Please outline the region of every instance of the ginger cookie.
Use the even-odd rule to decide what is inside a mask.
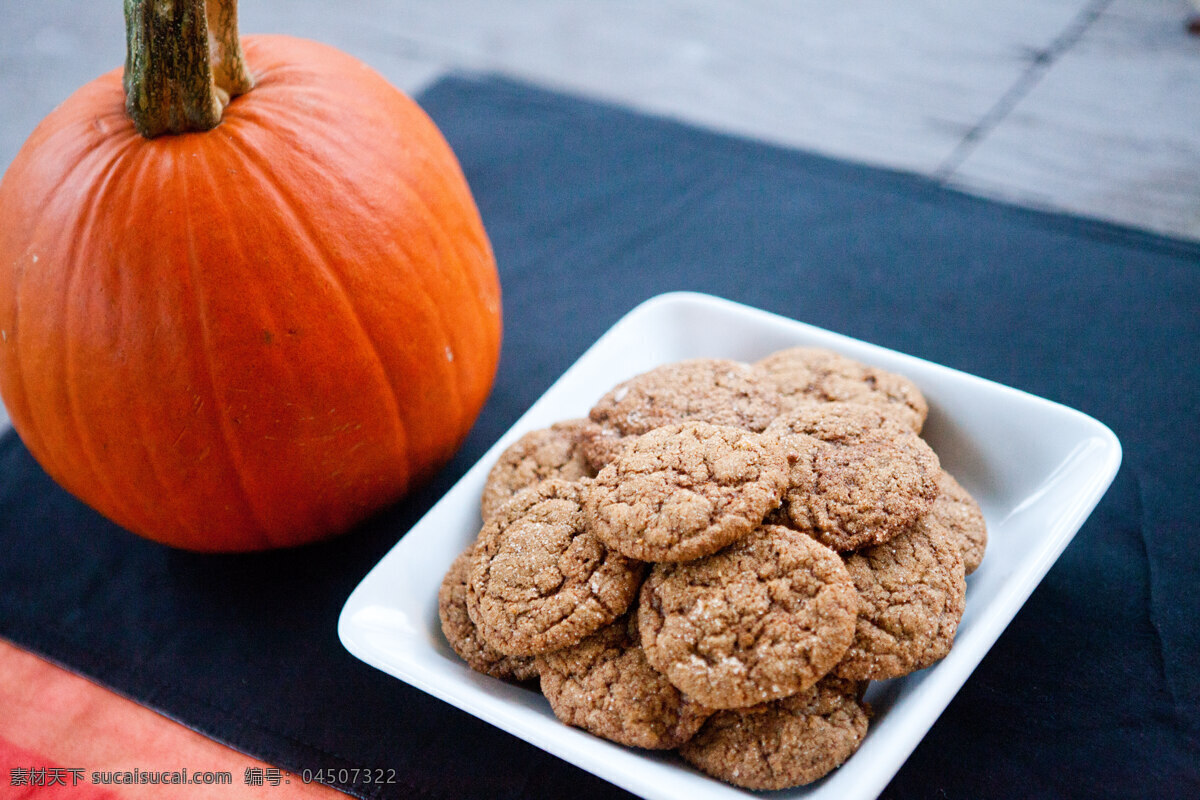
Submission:
[[[934,515],[927,515],[908,531],[887,542],[852,554],[845,560],[858,592],[860,604],[854,640],[844,658],[834,669],[835,675],[852,680],[882,680],[900,676],[930,666],[949,652],[965,606],[965,576],[961,552],[950,532]]]
[[[524,435],[502,453],[490,471],[481,496],[481,515],[485,522],[494,516],[500,506],[520,490],[550,478],[559,478],[570,481],[595,476],[579,446],[579,435],[587,420],[579,419],[556,423],[549,428],[532,431]]]
[[[665,425],[694,420],[761,432],[779,412],[779,396],[760,371],[740,362],[722,359],[695,359],[661,366],[622,383],[604,395],[589,412],[591,423],[583,433],[582,445],[585,456],[595,469],[599,469],[614,459],[624,446],[627,437],[639,435]]]
[[[774,419],[765,431],[776,434],[790,434],[803,433],[830,444],[844,446],[854,445],[883,438],[888,439],[921,440],[916,433],[898,423],[886,413],[874,407],[848,402],[836,401],[820,402],[802,401],[793,404]]]
[[[805,535],[777,526],[763,526],[723,551],[693,562],[656,564],[642,588],[638,611],[642,645],[650,664],[666,675],[670,682],[702,704],[715,708],[745,707],[794,694],[811,686],[841,660],[854,636],[858,600],[852,579],[837,554]]]
[[[689,561],[715,552],[755,530],[767,512],[778,505],[788,479],[788,466],[778,440],[738,428],[693,421],[660,427],[636,438],[617,459],[601,470],[591,487],[584,507],[590,529],[608,546],[629,557],[645,561]]]
[[[610,550],[586,528],[582,508],[589,481],[571,482],[552,478],[523,490],[502,506],[496,517],[483,527],[476,544],[468,579],[467,610],[482,639],[498,652],[518,656],[532,655],[572,645],[624,613],[637,594],[645,566]]]
[[[634,616],[622,618],[572,646],[536,657],[543,691],[559,721],[621,744],[648,749],[673,749],[692,737],[712,712],[682,693],[648,663],[638,640]]]
[[[847,401],[875,408],[917,433],[921,432],[928,413],[927,402],[913,381],[880,368],[869,366],[823,348],[797,347],[774,353],[754,364],[765,372],[781,396],[786,407],[805,400],[822,401]]]
[[[467,611],[467,579],[474,546],[467,549],[457,557],[446,574],[439,590],[438,609],[442,629],[452,649],[474,670],[502,679],[511,678],[520,681],[528,680],[538,677],[533,657],[507,656],[493,649],[479,637]]]
[[[808,784],[822,777],[841,765],[858,749],[867,732],[870,710],[859,698],[858,687],[851,682],[828,677],[806,690],[770,703],[749,708],[720,711],[709,719],[699,733],[680,748],[680,756],[706,774],[740,787],[756,790],[776,790]]]
[[[938,490],[940,464],[935,453],[920,437],[868,408],[833,402],[819,405],[807,405],[782,414],[767,429],[763,435],[778,438],[786,448],[791,462],[789,484],[782,501],[789,526],[807,533],[841,553],[885,542],[907,529],[932,509]]]
[[[987,543],[986,521],[977,502],[949,473],[943,470],[939,478],[939,494],[930,513],[947,527],[958,544],[963,556],[965,571],[968,576],[977,569],[983,558]]]

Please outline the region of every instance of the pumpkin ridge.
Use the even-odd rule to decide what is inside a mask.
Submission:
[[[268,546],[274,545],[269,529],[262,518],[246,485],[244,475],[244,461],[226,414],[222,413],[218,395],[211,338],[211,330],[207,308],[200,292],[201,283],[198,278],[199,259],[195,249],[195,236],[190,204],[183,203],[183,224],[186,235],[191,294],[196,307],[196,320],[200,335],[199,350],[203,357],[203,372],[207,379],[209,396],[224,446],[225,455],[235,477],[239,493],[247,510],[257,536]],[[189,196],[188,170],[179,170],[178,176],[182,184],[181,197]],[[212,184],[211,168],[205,160],[202,165]]]
[[[467,235],[454,236],[447,231],[441,220],[437,223],[450,242],[468,239],[475,259],[467,258],[462,247],[453,247],[454,252],[465,271],[465,281],[472,291],[471,296],[477,299],[484,312],[493,312],[484,298],[493,294],[498,295],[498,287],[488,280],[486,272],[477,268],[480,262],[494,262],[494,255],[479,212],[457,158],[451,150],[447,155],[445,168],[452,168],[459,180],[455,186],[442,185],[437,188],[442,198],[448,197],[459,214],[460,234]],[[427,199],[419,193],[410,185],[406,184],[407,188],[415,194],[429,215],[437,219]],[[473,225],[461,225],[461,216],[471,217]],[[425,124],[436,128],[422,110]],[[437,146],[438,141],[434,140],[431,146]]]
[[[180,503],[178,497],[179,493],[177,484],[172,484],[165,476],[168,472],[155,457],[153,448],[143,447],[144,462],[149,465],[152,477],[163,493],[153,502],[158,503],[168,502],[172,503],[172,516],[177,520],[188,520],[193,518],[190,509]],[[140,134],[136,134],[123,144],[123,151],[133,151],[136,155],[131,161],[133,172],[122,182],[132,201],[134,190],[129,188],[145,185],[143,176],[152,170],[156,159],[165,157],[165,153],[152,156],[144,151],[138,154],[134,145],[140,141]],[[147,428],[145,414],[131,415],[138,434],[138,441],[143,443],[154,441],[153,431]],[[122,263],[115,266],[119,272],[124,272],[126,266]],[[143,500],[139,505],[139,510],[146,507],[147,503]],[[157,525],[142,525],[147,530],[153,529]],[[124,302],[118,302],[118,309],[124,308]],[[123,262],[128,256],[122,253],[121,258]],[[127,209],[131,203],[127,202],[122,204]],[[176,436],[175,443],[180,439]],[[120,157],[125,158],[125,152]]]
[[[444,341],[454,341],[453,330],[455,326],[444,317],[442,304],[435,301],[425,281],[423,273],[419,270],[413,270],[411,279],[425,298],[428,305],[432,308],[438,324],[438,329]],[[448,360],[456,379],[453,383],[454,396],[456,403],[456,416],[461,423],[465,406],[462,386],[469,384],[464,375],[465,364],[462,360],[465,352],[470,352],[470,347],[450,348],[454,358]],[[423,208],[427,221],[446,238],[446,234],[440,223],[415,191],[405,181],[399,183],[416,198]],[[397,242],[397,246],[408,255],[403,242]],[[458,253],[452,250],[454,257]]]
[[[455,423],[460,430],[455,450],[473,423],[472,407],[483,402],[475,376],[485,359],[479,352],[493,352],[497,339],[479,317],[494,314],[485,297],[499,293],[479,274],[478,261],[492,262],[491,249],[473,204],[459,164],[424,111],[406,96],[404,112],[418,126],[408,133],[421,145],[418,149],[435,151],[439,170],[452,168],[459,181],[454,187],[434,186],[439,198],[449,198],[459,215],[474,209],[475,226],[462,225],[463,238],[452,235],[424,196],[407,180],[397,180],[396,187],[417,204],[432,238],[440,244],[438,277],[453,280],[452,291],[447,293],[456,304],[465,301],[487,313],[458,315],[474,323],[469,335],[454,335],[463,327],[456,319],[448,318],[442,302],[430,292],[422,271],[412,271],[410,289],[420,289],[426,307],[435,319],[441,340],[453,343],[449,370],[454,379],[446,384],[453,391]],[[291,74],[307,76],[304,66],[294,63],[271,66],[255,73],[254,107],[230,105],[231,116],[235,114],[239,123],[260,128],[266,118],[278,125],[285,118],[298,129],[305,128],[303,117],[293,122],[297,114],[292,101],[297,87],[286,83]],[[303,87],[306,98],[326,109],[346,100],[336,87],[320,83]],[[359,193],[359,186],[349,181],[345,186],[345,200],[355,200],[365,216],[371,216],[371,203]],[[322,137],[322,144],[348,154],[352,152],[350,137]],[[421,263],[402,239],[391,241],[405,256],[407,264]],[[470,260],[463,252],[468,245],[479,257]],[[248,52],[253,53],[255,36],[246,41]],[[482,349],[471,340],[483,340],[487,345]],[[459,239],[469,239],[469,245],[459,244]],[[311,132],[322,133],[323,129],[317,128]]]
[[[459,237],[451,233],[425,196],[406,180],[398,180],[396,186],[416,203],[435,240],[440,243],[439,276],[454,280],[452,295],[456,304],[465,300],[484,314],[458,314],[475,325],[468,336],[455,336],[462,326],[457,319],[447,318],[443,306],[428,289],[423,272],[413,271],[413,288],[421,288],[426,307],[436,316],[441,339],[454,343],[451,372],[455,380],[450,382],[456,403],[455,416],[459,429],[458,444],[464,439],[474,420],[470,408],[483,402],[494,378],[494,367],[481,398],[478,379],[473,377],[487,359],[479,354],[498,348],[497,338],[481,318],[497,314],[486,298],[499,293],[478,267],[481,262],[490,263],[494,258],[460,165],[425,112],[411,98],[403,97],[411,123],[419,123],[410,133],[424,149],[436,152],[439,169],[452,169],[458,181],[452,186],[440,185],[433,187],[440,199],[448,198],[458,214],[473,217],[474,225],[462,225]],[[238,122],[261,126],[263,117],[278,121],[297,115],[290,96],[280,89],[296,89],[287,85],[287,77],[293,74],[305,74],[303,65],[292,63],[256,72],[255,107],[237,108]],[[319,84],[305,87],[305,95],[326,108],[345,100],[335,86]],[[348,182],[346,196],[357,200],[364,213],[370,215],[370,204],[357,194],[359,186]],[[349,138],[325,138],[323,144],[350,153]],[[410,263],[418,263],[403,241],[392,240]],[[270,37],[251,37],[247,43],[248,50],[254,51],[254,39]],[[484,348],[472,343],[473,339],[487,342]],[[472,252],[470,257],[464,251],[468,246]]]
[[[47,446],[45,437],[34,417],[33,405],[30,401],[20,347],[22,340],[19,334],[20,329],[22,286],[25,276],[25,270],[23,266],[14,273],[11,329],[6,331],[6,336],[11,338],[12,344],[6,346],[10,348],[6,366],[9,375],[15,374],[15,386],[11,383],[7,384],[18,394],[16,403],[12,396],[4,398],[11,416],[15,417],[20,413],[36,442],[36,449],[40,454],[47,472],[54,474],[62,474],[55,464],[51,448]],[[19,404],[21,411],[16,410]],[[30,449],[34,448],[30,442]]]
[[[256,170],[261,186],[268,187],[291,218],[292,225],[304,234],[302,239],[318,257],[313,263],[340,297],[348,315],[348,319],[353,322],[376,363],[381,385],[387,388],[385,394],[390,401],[390,418],[406,423],[398,393],[376,343],[364,324],[342,280],[332,267],[332,260],[304,215],[299,213],[297,201],[275,180],[273,172],[262,163],[264,157],[252,143],[231,129],[230,138],[238,143],[236,150],[243,163]],[[398,449],[402,453],[404,463],[411,463],[410,445],[404,424],[398,423],[394,426]],[[412,476],[406,474],[404,484],[408,483]]]
[[[475,348],[462,344],[463,337],[456,336],[457,324],[446,316],[445,296],[437,297],[430,289],[426,271],[409,269],[407,273],[409,290],[419,293],[442,341],[452,342],[453,359],[446,359],[445,367],[455,379],[446,382],[442,388],[452,390],[453,408],[447,397],[447,415],[452,411],[458,432],[453,449],[458,449],[470,426],[469,404],[463,393],[468,389],[474,390],[474,381],[470,379],[468,365]],[[400,178],[393,186],[412,201],[410,208],[421,216],[429,236],[438,243],[437,277],[454,279],[453,291],[449,293],[455,301],[460,301],[470,286],[465,285],[455,266],[462,267],[462,259],[454,240],[422,195],[407,180]],[[345,197],[356,202],[364,215],[370,215],[371,203],[362,194],[358,184],[351,182],[345,185]],[[415,255],[405,238],[392,238],[391,243],[404,258],[405,266],[420,263],[424,260]],[[348,138],[334,139],[324,137],[325,144],[349,153]],[[312,90],[318,96],[331,90],[323,85]],[[275,116],[295,113],[289,108],[280,108]],[[445,459],[451,452],[439,453],[437,457]],[[404,419],[405,427],[412,423],[410,419]],[[437,364],[443,365],[442,359],[438,358]],[[326,256],[326,263],[333,262]]]
[[[270,526],[264,520],[253,493],[246,485],[244,458],[222,409],[213,364],[213,348],[211,344],[210,315],[207,304],[200,292],[209,284],[200,277],[200,261],[195,251],[191,203],[184,203],[184,216],[188,247],[188,284],[195,309],[195,333],[186,329],[181,333],[189,339],[198,334],[204,359],[199,371],[207,381],[207,398],[202,391],[197,393],[198,407],[203,408],[206,402],[212,410],[211,416],[220,430],[225,459],[229,471],[236,479],[245,513],[253,524],[254,534],[268,547],[277,546],[273,539]],[[215,196],[218,186],[212,159],[199,159],[189,168],[203,170],[204,188],[206,193]],[[181,196],[188,197],[189,169],[185,168],[177,171],[183,184]],[[176,514],[177,519],[193,519],[194,509],[185,509],[185,513]],[[188,429],[189,421],[185,420],[175,440],[176,444]],[[143,167],[150,166],[151,160],[143,159]],[[193,357],[191,364],[200,363]],[[156,472],[158,464],[152,464]]]
[[[427,220],[431,222],[464,274],[458,276],[458,285],[470,290],[464,293],[475,299],[485,312],[491,310],[486,307],[485,296],[493,293],[492,287],[487,285],[487,281],[479,281],[479,271],[473,267],[478,263],[464,252],[464,246],[459,244],[467,236],[456,236],[447,229],[444,222],[432,209],[428,199],[415,189],[411,184],[404,182],[403,187],[421,207]],[[478,231],[465,226],[461,233],[469,234],[474,255],[480,256],[480,260],[486,260],[491,254],[491,248],[485,237],[480,238],[477,234],[483,231],[482,221],[478,220]],[[449,193],[442,187],[443,196],[448,195],[461,213],[466,211],[460,204],[461,198],[455,193]],[[486,327],[481,323],[480,328]]]
[[[34,420],[21,357],[19,352],[6,359],[12,365],[7,368],[8,375],[15,374],[15,386],[8,384],[18,395],[16,403],[11,395],[4,399],[11,416],[16,416],[18,403],[23,410],[22,415],[30,431],[31,437],[36,439],[36,449],[42,459],[48,473],[61,474],[55,465],[51,450],[46,444],[44,435]],[[21,291],[24,274],[23,268],[14,278],[13,291],[13,305],[11,330],[5,333],[13,339],[12,349],[16,349],[19,342]],[[28,446],[34,450],[32,441]]]
[[[72,226],[66,261],[69,272],[62,295],[63,311],[57,318],[67,321],[59,330],[64,339],[60,358],[65,380],[68,416],[81,452],[91,474],[92,482],[104,492],[112,509],[120,509],[124,519],[145,519],[142,503],[129,504],[121,500],[122,495],[105,476],[93,454],[97,450],[81,415],[76,366],[76,349],[74,336],[67,333],[78,329],[74,322],[77,307],[76,296],[88,266],[80,257],[80,249],[85,243],[90,245],[99,210],[104,208],[112,190],[120,185],[114,176],[130,165],[127,157],[130,147],[126,144],[109,155],[105,165],[92,167],[102,176],[93,184],[84,215]],[[85,159],[81,158],[79,164],[85,163]],[[97,148],[93,147],[88,152],[94,152]]]
[[[26,444],[40,453],[46,472],[56,475],[64,475],[68,473],[60,469],[37,418],[37,411],[31,402],[23,363],[23,348],[17,349],[22,340],[19,334],[21,299],[28,265],[20,263],[13,272],[13,319],[5,335],[13,341],[10,360],[16,375],[15,387],[11,383],[8,401],[11,416],[20,415],[29,430],[29,438],[35,440]],[[33,229],[38,230],[41,221],[47,218],[46,210],[55,200],[61,185],[73,185],[73,177],[85,164],[86,157],[101,144],[87,137],[88,146],[80,151],[71,146],[73,158],[67,159],[67,170],[56,174],[54,188],[39,194],[36,209],[28,213],[31,218],[38,221]],[[80,137],[73,126],[48,133],[40,124],[31,136],[43,135],[49,146],[58,147],[58,136],[73,145]],[[21,173],[22,169],[33,168],[19,154],[2,177],[5,184],[11,181],[28,182],[29,176]],[[10,397],[12,392],[19,393],[19,398]],[[23,411],[17,411],[18,404],[17,399]]]
[[[494,255],[468,184],[456,156],[437,132],[436,126],[420,106],[412,100],[421,124],[419,133],[428,148],[444,152],[442,169],[452,170],[458,180],[450,183],[444,182],[435,187],[440,201],[453,206],[458,213],[454,216],[459,228],[453,233],[446,227],[444,218],[431,207],[429,198],[408,182],[400,183],[415,199],[447,245],[447,249],[460,269],[452,270],[457,280],[456,285],[467,289],[463,293],[471,298],[482,315],[473,315],[477,330],[490,346],[499,348],[498,335],[493,336],[483,319],[495,315],[495,311],[487,301],[488,296],[498,295],[498,286],[487,279],[486,272],[478,268],[481,263],[494,263]],[[457,373],[460,377],[469,365],[456,357]],[[463,224],[463,217],[470,217],[472,225]],[[473,382],[465,382],[472,392],[476,391]],[[476,349],[468,349],[467,356],[478,354]],[[468,429],[472,420],[465,417]]]
[[[20,347],[10,356],[11,368],[16,374],[16,386],[9,384],[11,391],[19,393],[19,404],[24,411],[17,412],[18,404],[11,395],[7,400],[11,416],[20,415],[28,430],[27,437],[35,441],[27,442],[27,446],[36,451],[47,472],[55,476],[68,474],[60,468],[39,422],[34,404],[30,402],[26,375],[23,366],[23,354]],[[34,231],[40,230],[40,222],[47,218],[46,209],[52,204],[63,185],[74,185],[73,177],[85,164],[86,156],[102,145],[87,136],[88,147],[77,151],[71,148],[73,158],[68,159],[66,172],[57,174],[53,189],[40,193],[36,208],[29,216],[39,222],[34,224]],[[13,305],[12,323],[5,334],[13,340],[12,348],[17,348],[22,339],[19,334],[23,288],[28,266],[22,263],[15,269],[12,289]],[[72,144],[80,138],[73,125],[44,134],[44,141],[57,148],[57,138],[62,137]],[[22,174],[17,178],[20,169],[29,167],[19,154],[2,177],[4,182],[29,180],[29,176]],[[46,131],[40,124],[30,138]],[[74,100],[74,94],[64,104]]]
[[[439,253],[446,253],[461,269],[444,270],[456,277],[456,288],[480,305],[484,304],[482,297],[486,292],[478,291],[481,287],[461,273],[475,273],[465,264],[467,260],[456,244],[456,238],[449,232],[430,206],[427,200],[409,183],[403,181],[399,183],[420,207],[425,218],[445,248],[439,248]],[[456,375],[455,392],[458,403],[459,419],[465,421],[465,426],[469,431],[470,421],[464,412],[469,410],[470,403],[463,397],[464,391],[475,391],[474,381],[463,379],[468,377],[468,364],[465,359],[474,355],[473,348],[459,347],[454,350],[453,369]],[[447,340],[454,340],[455,321],[447,321],[442,312],[440,304],[434,303],[441,330]],[[429,293],[420,274],[417,277],[428,298]],[[478,322],[478,329],[483,331],[485,324]],[[484,338],[491,339],[484,330]]]

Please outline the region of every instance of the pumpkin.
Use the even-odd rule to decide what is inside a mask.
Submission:
[[[328,46],[284,36],[238,36],[234,0],[127,0],[127,65],[82,87],[38,125],[0,181],[0,390],[19,436],[43,468],[66,489],[129,531],[175,546],[201,551],[243,551],[306,543],[344,531],[433,474],[459,448],[491,389],[500,352],[500,289],[491,247],[459,164],[439,131],[417,105],[361,62]]]

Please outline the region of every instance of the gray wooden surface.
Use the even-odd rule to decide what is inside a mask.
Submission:
[[[1200,240],[1200,39],[1184,31],[1191,6],[1184,0],[852,0],[840,3],[774,0],[575,0],[441,0],[242,0],[242,32],[282,32],[326,41],[362,58],[406,91],[415,92],[449,70],[490,71],[767,141],[932,176],[967,191]],[[124,60],[121,0],[0,0],[0,166],[7,166],[36,123],[75,88]]]

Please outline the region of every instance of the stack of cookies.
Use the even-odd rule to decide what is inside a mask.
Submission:
[[[654,369],[613,388],[582,418],[529,433],[505,451],[490,473],[481,502],[483,529],[445,576],[438,602],[442,626],[451,646],[472,668],[499,678],[538,681],[559,720],[634,748],[677,749],[685,760],[712,776],[751,789],[778,789],[810,783],[842,764],[866,735],[870,710],[861,698],[869,681],[897,677],[931,665],[949,652],[965,602],[965,575],[978,566],[987,542],[981,509],[920,436],[928,404],[910,380],[824,350],[794,347],[751,364],[715,359],[684,361]]]

